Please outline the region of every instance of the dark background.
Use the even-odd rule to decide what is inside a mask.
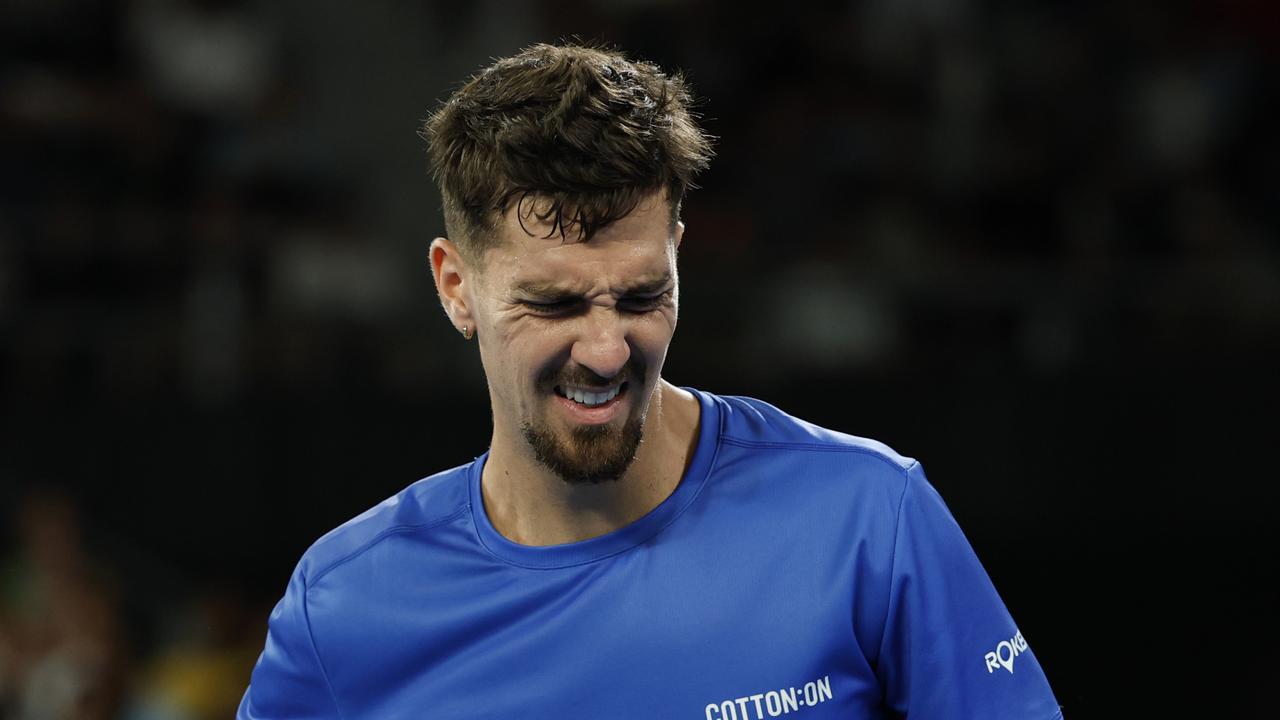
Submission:
[[[1260,717],[1276,707],[1276,379],[1280,345],[1279,157],[1276,126],[1280,13],[1272,2],[1027,2],[682,3],[632,0],[523,3],[15,0],[0,13],[0,649],[0,717],[226,718],[237,704],[294,561],[317,536],[418,478],[471,459],[487,447],[489,415],[479,360],[439,312],[426,263],[427,243],[444,229],[417,127],[436,104],[491,58],[574,34],[686,72],[720,153],[686,202],[681,321],[665,376],[713,392],[753,395],[837,430],[878,438],[921,461],[972,540],[1071,717]]]

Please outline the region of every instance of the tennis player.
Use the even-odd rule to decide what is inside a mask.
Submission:
[[[539,44],[480,71],[433,114],[424,126],[449,236],[432,242],[429,262],[444,311],[463,341],[474,342],[487,378],[494,429],[489,450],[475,460],[419,481],[324,536],[304,554],[270,620],[266,643],[238,712],[242,718],[424,718],[705,720],[943,718],[1048,720],[1062,715],[1035,655],[919,463],[877,442],[817,427],[758,400],[674,386],[660,374],[678,322],[682,199],[712,151],[689,109],[691,93],[682,78],[609,50]]]

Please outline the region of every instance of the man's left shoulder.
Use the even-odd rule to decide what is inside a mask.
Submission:
[[[718,449],[713,478],[714,487],[748,507],[767,512],[773,522],[803,529],[813,544],[836,543],[843,547],[864,542],[872,542],[875,557],[890,558],[897,517],[908,488],[921,473],[919,463],[878,441],[830,429],[796,417],[758,399],[733,396],[715,396],[720,423]]]
[[[916,459],[900,454],[883,442],[830,429],[793,416],[766,402],[753,398],[737,396],[713,396],[717,402],[720,418],[720,468],[735,476],[760,476],[769,487],[790,492],[802,488],[835,503],[880,499],[875,505],[887,512],[893,512],[913,474],[920,473]]]
[[[883,464],[900,475],[907,472],[917,463],[915,459],[901,454],[883,442],[830,429],[794,416],[765,401],[743,396],[714,396],[722,401],[722,418],[721,441],[733,445],[766,449],[770,448],[802,451],[858,454]]]

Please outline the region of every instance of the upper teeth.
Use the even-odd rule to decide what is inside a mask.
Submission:
[[[611,400],[619,394],[621,384],[604,392],[590,392],[580,389],[568,387],[562,389],[565,396],[579,403],[590,406],[600,405]]]

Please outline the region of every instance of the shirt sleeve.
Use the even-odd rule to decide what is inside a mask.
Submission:
[[[1062,716],[1044,673],[964,535],[936,490],[929,484],[918,462],[910,467],[899,510],[890,577],[889,604],[877,671],[887,707],[910,720],[969,718],[1024,720],[1050,720]]]
[[[265,647],[253,671],[250,684],[243,697],[237,713],[237,720],[265,720],[341,718],[335,698],[313,640],[306,604],[307,587],[301,563],[293,574],[286,593],[270,615]]]

